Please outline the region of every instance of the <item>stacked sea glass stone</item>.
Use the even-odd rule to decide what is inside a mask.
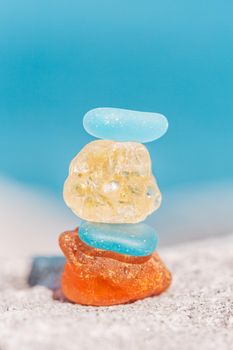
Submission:
[[[74,213],[82,219],[80,227],[74,230],[61,234],[59,241],[61,248],[67,259],[61,282],[62,290],[66,298],[73,302],[88,305],[110,305],[126,303],[161,293],[170,285],[171,275],[155,251],[157,244],[157,237],[153,228],[143,222],[147,216],[159,208],[161,201],[161,194],[155,179],[152,174],[150,154],[143,143],[152,141],[160,137],[166,132],[168,125],[166,118],[162,114],[140,112],[110,108],[98,108],[88,112],[84,117],[84,128],[90,134],[100,139],[89,143],[83,148],[71,162],[69,174],[64,186],[64,200]]]

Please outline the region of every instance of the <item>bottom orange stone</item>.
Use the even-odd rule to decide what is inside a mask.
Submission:
[[[66,232],[60,235],[59,242],[61,248],[67,259],[61,281],[62,290],[66,298],[73,302],[85,305],[102,306],[107,306],[126,303],[130,302],[150,296],[157,295],[161,293],[168,288],[171,282],[171,275],[156,252],[151,255],[146,257],[136,257],[120,254],[91,247],[82,242],[78,235],[78,229],[72,231]]]

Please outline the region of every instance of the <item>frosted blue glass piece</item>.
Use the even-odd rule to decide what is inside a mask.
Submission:
[[[85,114],[83,121],[83,125],[85,129],[89,134],[98,138],[117,141],[133,141],[143,143],[154,141],[164,135],[168,128],[168,122],[165,116],[159,113],[141,112],[124,109],[110,108],[97,108],[89,111]]]
[[[82,221],[80,225],[78,233],[81,240],[88,245],[97,248],[110,251],[116,252],[121,254],[125,254],[133,256],[147,256],[154,252],[157,245],[157,236],[153,228],[148,225],[143,223],[135,224],[109,224],[95,223],[84,221]]]

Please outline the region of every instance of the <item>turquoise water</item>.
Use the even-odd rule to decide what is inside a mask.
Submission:
[[[154,170],[163,189],[183,183],[193,184],[206,181],[225,180],[233,177],[232,151],[233,147],[233,23],[232,19],[233,2],[229,0],[163,1],[47,1],[42,2],[25,0],[19,1],[0,2],[0,172],[32,185],[45,187],[60,195],[70,160],[84,144],[93,139],[82,129],[82,117],[89,109],[105,106],[163,113],[169,120],[169,131],[164,137],[148,145],[154,164]]]

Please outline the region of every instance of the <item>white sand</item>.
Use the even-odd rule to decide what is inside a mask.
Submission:
[[[205,349],[224,350],[233,348],[233,236],[228,236],[223,238],[213,239],[175,246],[160,250],[160,254],[173,272],[173,284],[169,291],[159,297],[151,298],[131,304],[106,308],[86,307],[53,301],[51,297],[51,292],[43,287],[28,288],[25,281],[30,268],[30,261],[25,259],[17,260],[0,260],[0,350],[41,350],[118,349],[122,350],[153,349],[166,350],[175,349],[180,350]]]

